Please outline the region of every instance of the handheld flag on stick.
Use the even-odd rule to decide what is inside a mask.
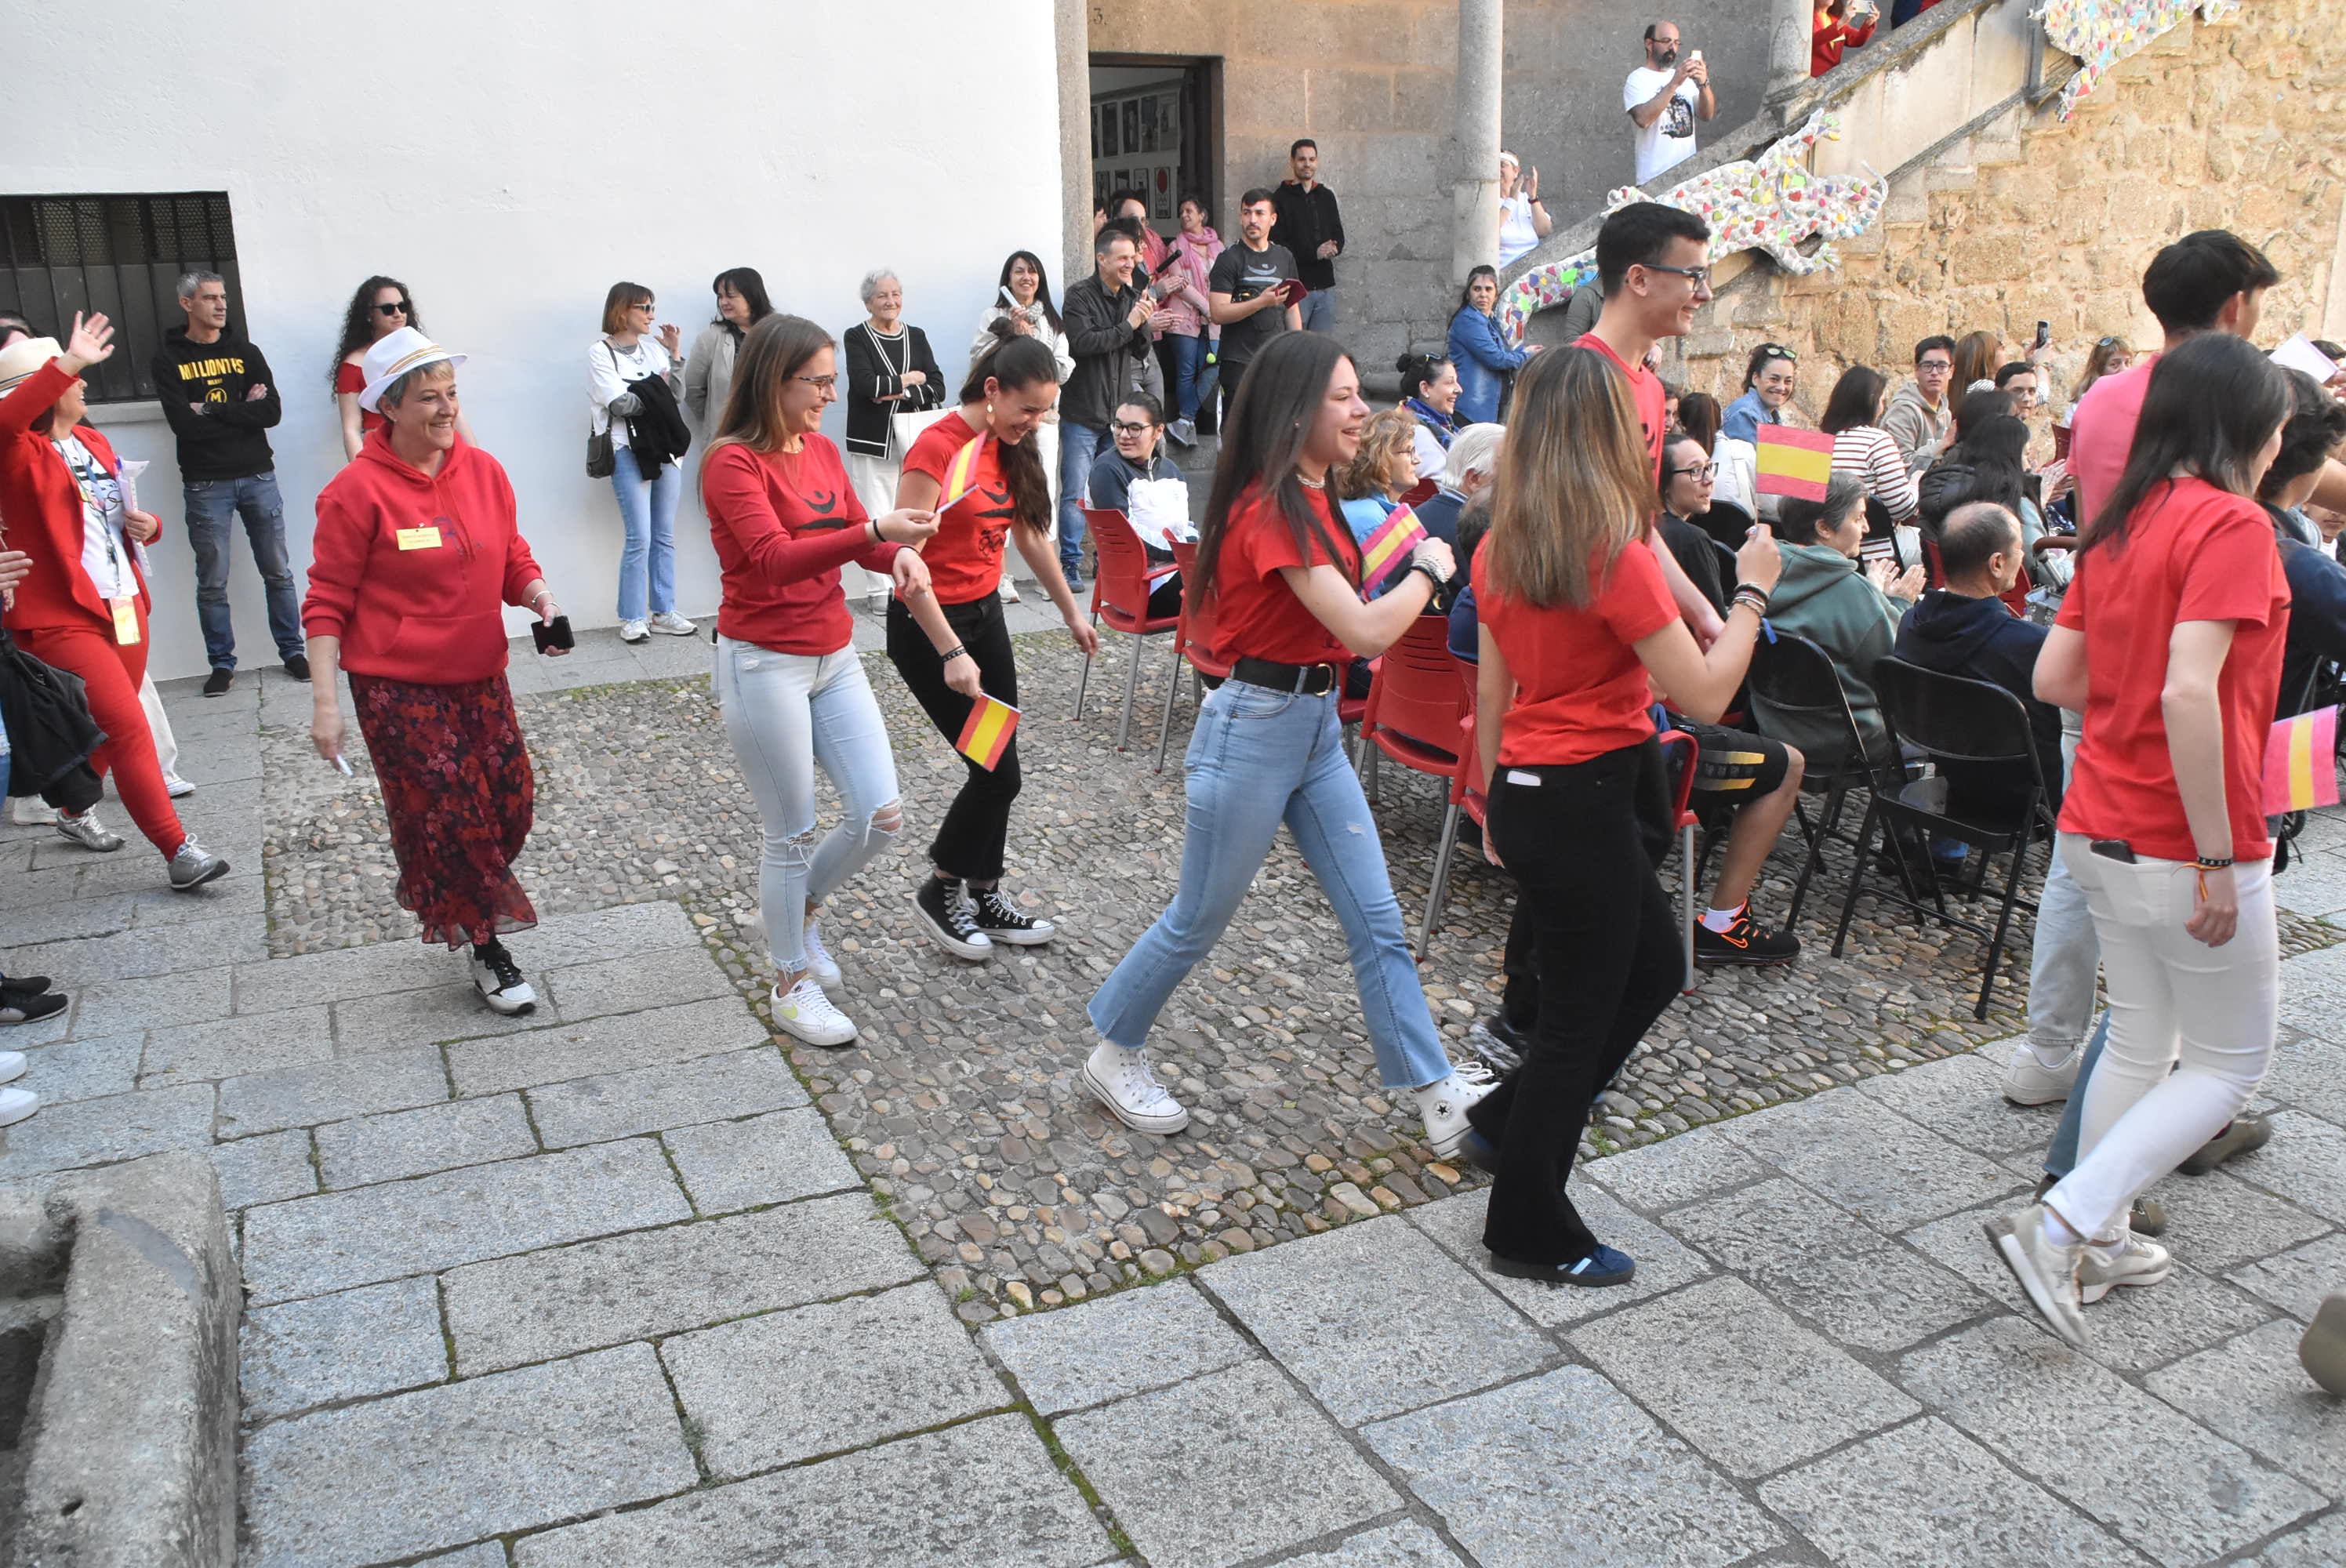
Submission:
[[[945,469],[941,494],[934,510],[941,515],[967,497],[976,489],[980,457],[987,436],[980,434],[961,447]]]
[[[1408,562],[1416,546],[1428,537],[1427,531],[1410,506],[1397,507],[1363,543],[1362,557],[1362,588],[1364,595],[1372,593],[1390,575]]]
[[[1013,738],[1020,718],[1020,709],[982,694],[977,698],[957,740],[956,748],[989,772],[995,768]]]
[[[1824,499],[1831,473],[1834,436],[1822,433],[1764,424],[1758,429],[1756,489],[1758,493],[1820,502]]]
[[[2270,731],[2263,766],[2263,814],[2270,816],[2340,803],[2336,760],[2338,708],[2330,708],[2278,720]]]

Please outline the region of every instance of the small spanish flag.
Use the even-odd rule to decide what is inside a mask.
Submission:
[[[980,693],[956,742],[956,748],[986,770],[994,770],[1012,739],[1020,718],[1020,709]]]
[[[1756,488],[1758,493],[1821,502],[1826,494],[1835,439],[1831,434],[1764,423],[1758,428]]]
[[[2263,814],[2270,816],[2340,803],[2336,756],[2339,708],[2330,708],[2278,720],[2270,730],[2263,766]]]
[[[945,470],[942,490],[935,510],[941,515],[970,495],[976,488],[980,458],[986,436],[981,433],[958,450]]]
[[[1406,565],[1416,546],[1429,536],[1427,531],[1410,506],[1396,507],[1363,543],[1362,557],[1362,587],[1363,594],[1372,593],[1393,571]]]

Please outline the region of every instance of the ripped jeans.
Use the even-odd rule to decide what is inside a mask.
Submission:
[[[785,654],[721,636],[717,642],[714,685],[727,731],[746,776],[764,826],[760,898],[770,956],[785,975],[805,970],[804,925],[808,906],[819,904],[892,840],[903,822],[898,786],[886,729],[860,659],[852,647],[823,656]],[[815,769],[819,764],[843,799],[844,817],[817,842]]]

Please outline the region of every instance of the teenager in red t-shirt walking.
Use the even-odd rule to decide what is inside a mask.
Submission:
[[[1484,1234],[1495,1272],[1558,1285],[1606,1286],[1628,1282],[1635,1263],[1589,1232],[1565,1188],[1590,1106],[1678,991],[1683,977],[1678,931],[1640,832],[1640,800],[1662,801],[1664,769],[1649,711],[1653,686],[1680,712],[1714,723],[1742,681],[1780,565],[1775,539],[1756,526],[1738,554],[1738,582],[1721,633],[1703,653],[1674,605],[1647,524],[1654,499],[1647,441],[1629,384],[1609,354],[1573,346],[1542,355],[1520,377],[1488,535],[1471,573],[1478,608],[1477,742],[1489,792],[1488,842],[1514,876],[1532,923],[1542,1002],[1522,1066],[1469,1114],[1468,1156],[1497,1172]]]
[[[980,692],[1013,707],[1018,704],[1016,664],[999,596],[1005,539],[1012,537],[1083,653],[1095,654],[1098,639],[1071,592],[1047,535],[1052,514],[1046,479],[1032,439],[1059,393],[1056,354],[1038,338],[1012,337],[973,363],[955,410],[923,431],[904,456],[895,500],[901,508],[940,511],[938,533],[922,547],[934,593],[891,600],[887,624],[887,654],[946,740],[956,742]],[[1015,737],[990,770],[965,758],[966,776],[930,848],[933,871],[914,898],[923,924],[942,947],[964,959],[985,960],[996,944],[1034,945],[1056,935],[1052,922],[1024,915],[1002,893],[1009,811],[1022,784]],[[957,502],[941,505],[949,468],[971,443],[979,443],[971,486]]]
[[[827,996],[844,978],[821,941],[817,913],[825,898],[892,841],[902,822],[901,800],[886,727],[855,649],[840,571],[849,562],[892,575],[901,594],[925,594],[931,575],[914,548],[938,530],[933,514],[905,510],[871,520],[855,494],[836,446],[818,433],[824,409],[837,400],[836,351],[827,331],[804,318],[772,314],[746,333],[734,359],[731,391],[701,466],[700,490],[722,575],[714,684],[727,729],[758,805],[763,829],[760,899],[770,953],[779,971],[771,999],[776,1023],[797,1038],[822,1047],[851,1044],[858,1030]],[[818,843],[814,834],[818,766],[842,795],[843,817]]]
[[[1328,492],[1330,472],[1355,457],[1369,412],[1352,361],[1323,333],[1283,333],[1259,352],[1230,410],[1190,583],[1209,624],[1198,635],[1233,671],[1205,702],[1185,759],[1188,829],[1176,897],[1094,995],[1087,1013],[1103,1039],[1084,1067],[1085,1084],[1120,1119],[1139,1131],[1169,1135],[1188,1125],[1188,1114],[1156,1080],[1145,1051],[1148,1035],[1171,991],[1215,947],[1284,822],[1342,923],[1368,1030],[1386,1087],[1413,1091],[1435,1154],[1447,1157],[1465,1133],[1464,1111],[1493,1086],[1479,1065],[1454,1071],[1437,1037],[1407,942],[1373,818],[1344,750],[1336,701],[1352,658],[1377,657],[1413,625],[1455,568],[1447,545],[1423,543],[1403,575],[1372,604],[1362,602],[1359,546]]]
[[[2088,520],[2076,576],[2035,667],[2036,696],[2086,716],[2060,819],[2059,853],[2091,909],[2111,1005],[2107,1045],[2086,1089],[2078,1164],[2035,1205],[1989,1223],[1989,1238],[2056,1332],[2075,1345],[2086,1342],[2080,1307],[2120,1285],[2153,1285],[2169,1272],[2168,1253],[2127,1227],[2133,1198],[2199,1149],[2241,1109],[2268,1070],[2277,1025],[2278,947],[2260,776],[2289,618],[2290,595],[2269,522],[2254,497],[2291,405],[2285,376],[2245,340],[2212,332],[2172,349],[2152,372],[2123,475]]]

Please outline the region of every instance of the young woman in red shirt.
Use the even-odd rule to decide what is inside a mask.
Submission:
[[[1053,507],[1033,437],[1057,398],[1060,373],[1055,352],[1038,338],[1015,335],[974,362],[954,411],[929,426],[906,452],[895,497],[900,509],[939,513],[936,534],[922,548],[933,592],[891,599],[886,651],[913,693],[949,743],[957,741],[980,693],[1015,708],[1018,702],[1016,665],[998,594],[1005,540],[1013,539],[1083,654],[1096,653],[1098,638],[1070,591],[1048,535]],[[1010,808],[1022,785],[1015,737],[990,769],[965,757],[966,777],[929,849],[933,871],[913,901],[923,926],[944,949],[964,959],[985,961],[997,944],[1033,945],[1052,940],[1054,924],[1022,913],[1001,891]],[[941,507],[947,473],[960,452],[980,442],[966,494]]]
[[[2061,810],[2058,850],[2092,912],[2110,1006],[2109,1037],[2085,1094],[2077,1164],[2033,1207],[1989,1222],[1988,1237],[2057,1333],[2075,1345],[2086,1342],[2081,1308],[2117,1286],[2154,1285],[2170,1272],[2168,1252],[2128,1228],[2133,1198],[2204,1145],[2244,1106],[2269,1068],[2277,1023],[2279,952],[2261,779],[2291,602],[2270,521],[2254,498],[2292,405],[2285,374],[2243,338],[2208,331],[2168,352],[2152,372],[2122,477],[2085,526],[2076,575],[2035,669],[2037,697],[2084,715],[2083,732]]]
[[[826,1047],[852,1043],[858,1030],[827,996],[844,978],[821,941],[817,915],[824,899],[892,841],[903,821],[897,779],[883,719],[856,652],[840,571],[850,561],[892,577],[898,592],[916,597],[928,592],[931,575],[914,548],[937,532],[933,513],[904,511],[869,519],[849,482],[840,452],[818,429],[825,409],[838,399],[835,348],[827,331],[802,317],[770,314],[746,332],[734,361],[729,394],[701,465],[700,489],[722,575],[714,683],[725,725],[757,802],[764,831],[760,896],[769,950],[779,972],[771,998],[775,1023],[801,1041]],[[844,803],[842,820],[816,841],[816,769],[828,776]]]
[[[1605,353],[1573,346],[1541,355],[1519,377],[1488,535],[1471,572],[1480,620],[1476,736],[1490,802],[1486,840],[1515,878],[1534,933],[1541,1005],[1521,1067],[1469,1113],[1468,1157],[1497,1173],[1484,1234],[1495,1272],[1561,1286],[1626,1284],[1635,1263],[1591,1234],[1566,1190],[1576,1150],[1594,1102],[1678,990],[1684,975],[1678,930],[1647,852],[1640,819],[1662,809],[1664,769],[1650,712],[1655,687],[1675,710],[1714,724],[1742,681],[1780,566],[1774,537],[1755,526],[1737,555],[1738,580],[1721,633],[1706,654],[1680,619],[1647,527],[1657,504],[1651,459],[1628,381]]]
[[[1185,759],[1188,822],[1180,880],[1173,901],[1096,993],[1087,1012],[1102,1040],[1083,1068],[1085,1085],[1119,1118],[1138,1131],[1169,1135],[1188,1125],[1188,1114],[1157,1081],[1146,1053],[1148,1035],[1170,993],[1219,942],[1284,822],[1343,925],[1368,1032],[1387,1088],[1413,1095],[1436,1155],[1454,1153],[1469,1106],[1494,1086],[1479,1066],[1453,1070],[1430,1017],[1390,881],[1376,825],[1345,751],[1336,708],[1344,671],[1354,657],[1376,657],[1413,626],[1454,569],[1447,545],[1424,542],[1399,581],[1372,604],[1362,601],[1360,549],[1328,490],[1332,471],[1353,460],[1369,414],[1353,362],[1323,333],[1278,336],[1253,360],[1232,407],[1200,535],[1197,573],[1186,586],[1204,607],[1199,636],[1233,671],[1205,702]]]

